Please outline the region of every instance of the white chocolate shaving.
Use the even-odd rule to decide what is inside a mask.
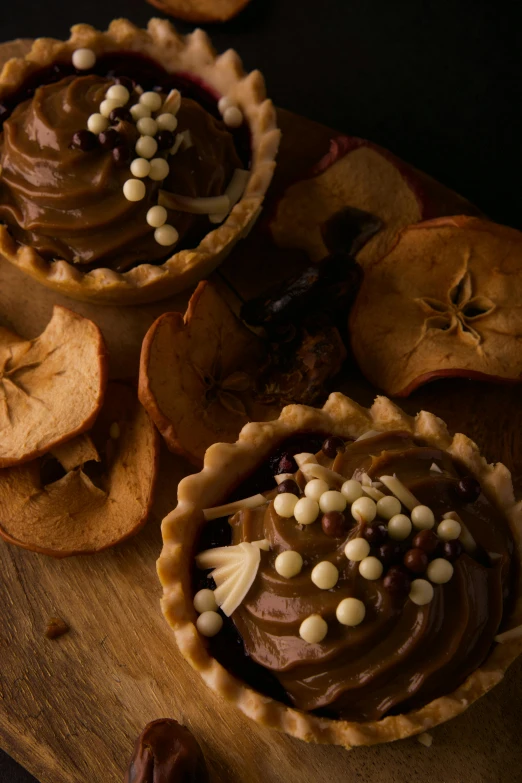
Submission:
[[[441,468],[440,468],[434,461],[430,467],[430,472],[436,472],[441,473],[443,472]]]
[[[290,473],[280,473],[282,474],[275,475],[274,478],[276,482],[279,486],[283,481],[294,478],[294,474]]]
[[[257,574],[261,557],[261,551],[259,547],[251,543],[243,542],[238,545],[227,549],[234,549],[240,554],[240,558],[234,565],[234,569],[219,567],[210,573],[218,586],[214,592],[215,601],[224,613],[229,616],[237,609],[247,594]]]
[[[232,514],[243,509],[255,508],[269,501],[261,494],[256,494],[256,495],[237,501],[211,508],[203,510],[204,517],[208,521]]]
[[[370,485],[370,486],[362,484],[363,493],[377,502],[379,500],[386,495],[378,489]]]
[[[415,497],[396,476],[380,476],[380,480],[400,501],[408,510],[412,511],[417,506],[421,504]]]
[[[305,452],[301,453],[295,454],[294,459],[300,468],[304,465],[308,463],[317,463],[317,460],[314,454]]]
[[[172,89],[167,97],[164,102],[161,108],[159,113],[168,113],[176,115],[180,107],[181,101],[181,95],[178,89]]]
[[[229,201],[228,197],[224,195],[212,197],[191,197],[174,194],[164,190],[160,189],[158,195],[158,204],[165,207],[165,208],[193,214],[209,214],[218,211],[228,211],[229,205]]]
[[[513,640],[517,639],[522,637],[522,625],[519,625],[494,637],[494,641],[501,644]]]
[[[368,431],[364,433],[355,440],[355,442],[361,441],[375,436],[381,434],[381,432],[376,430],[368,430]]]
[[[302,465],[300,469],[307,481],[315,478],[323,480],[329,484],[334,486],[343,484],[346,478],[340,474],[325,467],[317,463],[310,462]]]
[[[363,487],[366,486],[372,486],[372,481],[368,474],[363,472],[360,476],[360,481]]]
[[[443,514],[443,519],[452,519],[458,522],[461,526],[461,532],[458,540],[459,540],[467,553],[472,554],[476,552],[477,548],[476,542],[469,530],[460,517],[454,510]]]
[[[229,198],[230,206],[228,212],[213,213],[209,215],[210,222],[215,223],[221,223],[243,195],[250,176],[250,172],[242,169],[236,169],[233,174],[230,182],[225,190],[224,194]]]
[[[432,735],[427,732],[422,733],[417,736],[417,741],[426,747],[430,748],[433,742],[433,738]]]
[[[201,569],[217,568],[230,562],[240,562],[242,559],[242,555],[236,547],[228,546],[225,547],[213,548],[200,553],[196,557],[196,565]]]
[[[270,542],[266,538],[264,539],[251,542],[253,546],[255,546],[259,548],[264,551],[269,551],[270,549]]]

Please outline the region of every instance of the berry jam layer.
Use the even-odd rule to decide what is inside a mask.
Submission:
[[[0,106],[0,221],[6,224],[16,240],[32,247],[47,260],[64,259],[85,270],[103,266],[122,272],[142,262],[158,263],[179,250],[196,245],[207,232],[215,228],[208,215],[162,207],[146,219],[150,209],[157,206],[159,189],[194,200],[222,195],[236,170],[248,166],[248,134],[244,126],[231,130],[221,121],[214,94],[185,75],[170,76],[157,64],[141,56],[124,54],[100,57],[90,71],[78,73],[70,63],[61,63],[31,76],[21,90],[3,100]],[[124,86],[130,96],[111,112],[103,105],[115,84]],[[179,90],[181,97],[168,121],[162,107],[172,90]],[[158,108],[145,103],[136,112],[144,93],[161,97]],[[140,116],[153,120],[158,128],[138,129]],[[130,165],[138,157],[144,161],[133,175]],[[138,178],[137,185],[124,188],[126,181]],[[135,147],[141,137],[149,139],[142,147]],[[157,119],[163,113],[165,127]]]
[[[416,442],[406,433],[393,431],[346,443],[330,437],[315,454],[293,456],[302,444],[271,461],[273,488],[262,487],[267,502],[206,525],[199,548],[234,545],[244,542],[263,542],[258,570],[249,591],[218,634],[209,640],[210,651],[225,667],[255,688],[281,701],[321,715],[352,720],[372,720],[418,708],[458,687],[486,658],[510,605],[517,574],[513,540],[506,520],[485,497],[479,485],[446,452]],[[208,573],[195,570],[195,589],[215,586]]]

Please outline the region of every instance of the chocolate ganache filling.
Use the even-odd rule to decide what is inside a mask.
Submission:
[[[274,508],[275,489],[264,494],[271,502],[256,508],[242,510],[229,519],[232,544],[268,539],[270,550],[261,552],[261,563],[251,588],[222,631],[208,643],[218,659],[254,687],[306,711],[349,720],[373,720],[419,707],[457,688],[486,658],[510,601],[514,581],[518,577],[511,534],[506,520],[487,500],[474,480],[463,476],[463,470],[447,452],[414,441],[408,433],[396,432],[376,435],[350,444],[333,459],[320,450],[316,461],[349,479],[365,474],[376,482],[380,476],[396,476],[421,504],[430,507],[436,520],[432,531],[424,531],[421,537],[433,539],[427,549],[428,560],[451,559],[454,573],[446,584],[434,583],[432,600],[422,605],[388,588],[386,578],[392,568],[408,581],[429,578],[413,557],[405,560],[405,554],[419,548],[416,527],[403,541],[391,540],[386,531],[387,520],[377,517],[371,522],[355,521],[348,505],[344,513],[345,525],[330,528],[321,523],[321,512],[314,524],[298,525],[295,518],[279,517]],[[344,551],[348,539],[364,538],[371,543],[370,555],[381,559],[385,566],[381,578],[364,578],[359,571],[359,563],[349,560]],[[361,600],[367,613],[357,626],[342,625],[335,616],[339,603],[349,596]],[[468,538],[448,542],[436,537],[437,526],[445,513],[456,511]],[[304,560],[301,572],[291,578],[282,577],[273,566],[277,555],[286,550],[298,551]],[[333,589],[319,589],[310,577],[315,564],[327,560],[335,565],[340,575]],[[319,615],[327,622],[328,631],[321,643],[309,643],[300,636],[301,622],[312,615]],[[243,644],[242,657],[232,642],[231,620]],[[224,527],[217,525],[214,545],[226,544]],[[302,493],[306,482],[301,470],[294,475]],[[417,572],[410,572],[403,563],[412,563]],[[390,494],[383,484],[379,491]]]
[[[132,176],[128,164],[139,155],[133,150],[140,134],[128,112],[125,119],[111,121],[121,155],[113,154],[113,145],[95,144],[92,149],[81,150],[71,143],[75,133],[86,128],[89,116],[98,112],[108,88],[116,82],[110,76],[91,73],[87,75],[72,74],[29,90],[29,99],[22,92],[4,123],[0,139],[0,221],[6,224],[16,240],[32,247],[47,260],[64,259],[86,270],[103,266],[122,272],[142,262],[157,262],[195,241],[214,227],[206,216],[168,209],[167,222],[179,232],[179,240],[171,250],[155,241],[154,230],[146,221],[147,210],[157,204],[159,187],[182,196],[203,197],[222,195],[235,169],[242,167],[232,136],[223,123],[193,98],[183,97],[177,115],[176,133],[190,132],[190,146],[181,145],[174,155],[166,155],[170,170],[166,179],[160,182],[145,177],[146,196],[140,201],[127,201],[122,186]],[[158,92],[165,98],[171,85],[159,82]],[[130,103],[138,102],[139,96],[132,92]]]

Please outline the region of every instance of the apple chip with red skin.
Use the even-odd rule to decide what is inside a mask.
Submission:
[[[43,333],[33,340],[26,340],[4,328],[0,328],[0,468],[18,464],[31,460],[67,440],[89,429],[101,408],[107,377],[107,355],[102,333],[93,322],[63,307],[55,306],[52,317]]]
[[[350,317],[350,335],[354,356],[364,374],[370,382],[392,396],[406,396],[423,383],[440,377],[457,376],[487,380],[520,381],[522,370],[522,232],[466,215],[418,223],[402,231],[389,253],[366,269],[364,279]]]
[[[103,407],[91,431],[53,449],[53,457],[45,456],[24,464],[0,470],[0,536],[12,544],[54,557],[61,557],[98,552],[124,540],[138,531],[146,521],[151,507],[158,465],[159,439],[154,426],[138,401],[134,390],[124,383],[109,383]]]
[[[166,13],[183,20],[196,23],[221,22],[227,21],[235,16],[248,4],[249,0],[147,0],[153,5]]]
[[[140,366],[139,398],[155,423],[171,451],[180,454],[197,466],[201,465],[206,449],[214,442],[234,442],[243,426],[250,420],[261,421],[278,416],[280,408],[257,402],[254,393],[255,380],[257,373],[266,360],[266,343],[244,326],[210,283],[202,280],[191,298],[185,315],[176,312],[166,313],[159,317],[149,330],[143,342]]]
[[[308,176],[290,185],[278,202],[270,227],[274,240],[279,246],[304,249],[314,262],[325,257],[328,251],[321,227],[335,214],[348,207],[362,210],[380,219],[382,226],[362,247],[356,255],[357,260],[364,268],[370,263],[388,252],[398,231],[412,223],[444,215],[461,214],[479,214],[477,209],[464,199],[378,146],[360,138],[341,136],[331,140],[329,153],[323,157]]]

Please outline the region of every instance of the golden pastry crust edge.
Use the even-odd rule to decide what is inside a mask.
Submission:
[[[405,430],[458,458],[481,483],[485,495],[506,517],[514,536],[518,559],[522,557],[522,501],[516,503],[510,473],[503,464],[488,465],[474,442],[461,433],[451,437],[444,422],[433,414],[423,411],[413,418],[385,397],[377,397],[371,409],[365,409],[340,393],[332,393],[322,410],[300,405],[286,406],[277,420],[265,423],[249,423],[242,430],[235,444],[216,443],[207,450],[203,470],[184,479],[178,487],[178,505],[162,522],[163,548],[156,566],[163,589],[162,610],[173,631],[180,652],[212,690],[234,704],[247,716],[262,726],[273,728],[308,742],[342,745],[346,748],[392,741],[421,733],[463,712],[472,703],[501,681],[507,668],[522,651],[522,638],[496,645],[483,664],[455,691],[407,714],[387,717],[377,721],[353,722],[323,718],[289,707],[255,691],[227,671],[209,653],[207,643],[195,628],[196,613],[192,604],[192,573],[194,548],[198,532],[204,524],[202,509],[216,505],[284,439],[296,431],[321,432],[356,438],[368,430]],[[522,590],[518,585],[515,605],[506,627],[512,628],[522,623]]]
[[[272,178],[280,137],[274,106],[266,97],[264,80],[259,70],[246,74],[238,54],[231,49],[218,56],[205,32],[198,29],[186,36],[180,36],[169,21],[153,18],[144,30],[122,18],[111,22],[106,32],[99,31],[89,25],[81,24],[71,27],[71,37],[66,41],[44,38],[36,39],[26,56],[8,60],[0,73],[0,98],[16,90],[30,74],[61,59],[70,58],[76,48],[92,48],[97,55],[113,51],[137,52],[159,60],[166,70],[173,73],[182,71],[194,74],[218,93],[230,96],[240,107],[251,130],[252,148],[251,175],[244,194],[223,223],[205,235],[197,247],[176,253],[160,266],[144,263],[124,273],[101,267],[86,273],[63,259],[48,263],[30,246],[17,244],[4,225],[0,226],[0,252],[5,258],[41,283],[76,299],[98,303],[135,304],[156,301],[181,291],[208,275],[225,259],[237,242],[249,232],[259,214],[264,197]]]

